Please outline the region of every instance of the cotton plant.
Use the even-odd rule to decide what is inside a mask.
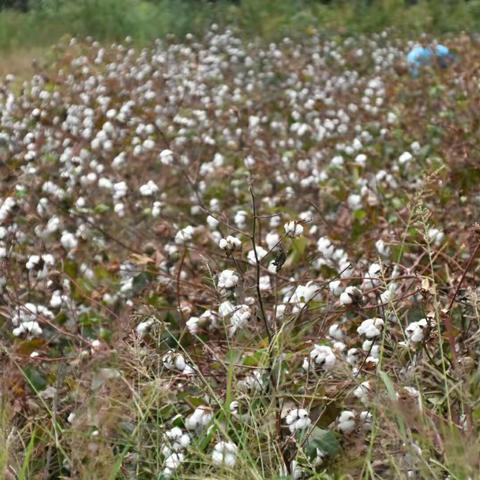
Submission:
[[[285,419],[286,424],[291,433],[303,431],[308,428],[311,424],[311,420],[309,414],[307,410],[302,408],[293,408],[287,412]]]
[[[194,375],[195,371],[185,360],[184,356],[180,353],[171,350],[162,357],[162,361],[164,366],[167,370],[177,371],[179,373],[186,375]]]
[[[232,442],[220,441],[215,444],[212,453],[212,461],[214,465],[227,467],[232,468],[236,465],[238,453],[238,446]]]
[[[309,356],[304,359],[302,366],[303,370],[309,371],[310,369],[317,370],[321,370],[328,371],[333,369],[335,365],[336,361],[336,357],[332,348],[326,345],[315,345],[309,354]]]

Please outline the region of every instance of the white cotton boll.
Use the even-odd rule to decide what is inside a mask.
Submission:
[[[308,413],[306,409],[295,409],[290,410],[286,416],[285,421],[291,433],[294,433],[298,431],[303,430],[307,428],[311,425],[311,420]]]
[[[341,412],[336,421],[337,429],[343,434],[347,435],[351,433],[355,430],[356,424],[356,419],[355,421],[356,416],[355,412],[346,410]]]
[[[151,180],[150,179],[147,183],[140,186],[139,191],[142,196],[151,196],[158,192],[159,191],[159,187]]]
[[[398,162],[400,165],[404,165],[409,163],[413,158],[412,154],[410,152],[406,151],[399,156]]]
[[[156,218],[160,216],[162,209],[163,205],[161,202],[157,201],[156,201],[154,202],[153,203],[151,212],[152,216],[152,217]]]
[[[186,322],[186,326],[190,334],[195,335],[196,335],[200,332],[201,328],[200,323],[200,319],[201,318],[193,316],[195,317],[190,317],[190,319]]]
[[[218,226],[220,223],[216,218],[210,215],[207,218],[207,223],[209,227],[211,230],[215,230]]]
[[[308,371],[310,367],[317,368],[328,371],[333,369],[336,362],[336,358],[334,353],[331,347],[324,345],[315,345],[311,352],[310,351],[309,357],[305,359],[302,366],[304,370]]]
[[[185,427],[189,430],[200,430],[207,426],[213,418],[213,414],[210,408],[205,406],[201,406],[196,408],[192,414],[186,418],[185,423]]]
[[[250,169],[254,167],[256,163],[255,159],[251,156],[247,156],[244,160],[244,164],[246,168]]]
[[[359,349],[355,348],[351,348],[347,351],[346,360],[346,361],[349,365],[354,366],[358,364],[360,360],[361,356],[361,353]]]
[[[146,151],[152,151],[155,147],[155,142],[151,139],[146,139],[143,143],[143,147],[145,150]]]
[[[154,324],[155,320],[154,318],[150,318],[147,320],[139,323],[136,328],[135,330],[137,335],[141,338],[143,338],[146,334],[152,325]]]
[[[190,226],[188,226],[178,231],[175,237],[175,243],[178,245],[182,245],[191,241],[195,232],[194,227]]]
[[[338,341],[340,341],[344,338],[344,334],[339,324],[335,323],[330,326],[328,332],[329,337]]]
[[[429,324],[428,320],[424,318],[418,321],[410,323],[406,329],[405,328],[405,333],[409,343],[414,344],[422,343],[429,328]],[[432,326],[434,322],[430,321],[430,326]]]
[[[252,375],[249,375],[242,380],[238,382],[237,386],[241,392],[251,393],[255,392],[259,393],[265,390],[267,383],[265,382],[264,375],[262,370],[255,370]]]
[[[318,299],[319,295],[320,289],[316,284],[311,281],[304,285],[298,285],[294,292],[289,299],[289,303],[294,305],[293,309],[293,313],[296,313],[302,309],[311,301]]]
[[[354,269],[348,259],[343,259],[341,260],[343,261],[339,262],[338,271],[340,274],[340,278],[345,279],[349,278],[353,275],[354,271]]]
[[[220,466],[224,465],[230,468],[234,467],[236,463],[238,448],[234,443],[221,441],[216,444],[212,453],[212,460],[214,464]]]
[[[340,296],[343,293],[344,289],[341,281],[340,280],[337,280],[329,282],[329,289],[332,294],[336,296]]]
[[[39,336],[42,334],[42,330],[38,322],[34,321],[28,321],[21,323],[17,328],[13,329],[13,331],[12,332],[14,336],[19,336],[24,333],[26,332],[31,334],[34,336]]]
[[[172,165],[174,161],[174,155],[172,151],[168,149],[166,149],[161,152],[159,156],[160,162],[164,165]]]
[[[431,243],[436,246],[440,246],[442,243],[445,237],[444,233],[440,230],[436,228],[430,228],[427,233],[428,238]]]
[[[165,459],[165,467],[162,472],[162,476],[166,478],[166,479],[170,479],[174,475],[176,471],[181,465],[185,459],[185,455],[182,453],[172,453]]]
[[[78,241],[75,236],[75,235],[70,232],[66,231],[64,231],[61,237],[60,242],[65,249],[67,250],[71,250],[75,249],[78,245]]]
[[[57,231],[60,227],[61,222],[59,217],[55,216],[51,218],[50,218],[48,222],[47,223],[46,230],[48,234],[51,234]]]
[[[261,291],[270,291],[272,288],[271,284],[270,277],[269,275],[263,275],[265,276],[261,276],[259,280],[259,287]]]
[[[371,430],[372,427],[373,417],[372,413],[368,411],[362,411],[359,416],[359,419],[361,423],[362,429],[367,432]]]
[[[252,313],[250,307],[244,304],[235,307],[230,319],[229,334],[230,337],[234,335],[237,331],[247,325],[251,317]]]
[[[257,263],[257,257],[258,259],[259,264],[263,258],[268,254],[267,250],[260,246],[256,246],[254,251],[253,249],[248,252],[247,257],[248,261],[250,265],[256,265]],[[256,255],[255,253],[256,250]]]
[[[235,287],[239,282],[240,278],[236,272],[232,270],[227,269],[220,273],[217,286],[219,290],[226,289],[231,289]]]
[[[356,287],[352,286],[348,286],[345,290],[340,296],[340,304],[343,305],[350,305],[355,304],[360,302],[362,298],[362,294],[360,290]]]
[[[382,269],[381,265],[377,263],[372,263],[369,267],[368,271],[362,284],[362,288],[371,289],[375,288],[380,285],[382,281],[381,279]]]
[[[397,119],[397,115],[393,112],[388,112],[387,117],[387,121],[389,124],[393,124],[397,123],[398,117]]]
[[[387,304],[393,301],[395,297],[397,286],[396,284],[392,282],[387,287],[385,291],[381,293],[380,298],[380,302],[383,304]]]
[[[348,197],[347,202],[350,209],[355,211],[361,209],[362,207],[362,196],[357,194],[350,194]]]
[[[126,162],[126,153],[124,152],[122,152],[114,158],[112,162],[112,168],[117,170],[121,168]]]
[[[233,236],[228,236],[225,238],[221,238],[218,244],[221,249],[229,253],[235,250],[240,250],[242,245],[241,240]]]
[[[415,155],[418,155],[421,151],[421,146],[419,142],[417,141],[416,141],[412,143],[410,147],[412,151]]]
[[[40,256],[38,255],[31,255],[28,260],[26,264],[26,266],[27,270],[31,270],[37,266],[39,264],[40,260]]]
[[[337,168],[338,168],[342,167],[344,163],[344,159],[342,156],[338,155],[338,156],[333,157],[330,163],[331,166]]]
[[[304,229],[302,225],[294,221],[290,221],[284,225],[284,228],[286,235],[292,238],[300,237],[303,233]]]
[[[281,221],[282,220],[280,215],[273,215],[270,219],[270,220],[269,224],[270,228],[276,228],[280,225]]]
[[[360,401],[364,404],[368,404],[368,397],[371,390],[370,387],[370,382],[368,381],[364,381],[366,382],[361,383],[358,387],[353,390],[353,395]]]
[[[335,248],[331,241],[326,237],[322,237],[318,240],[317,244],[317,248],[320,253],[327,259],[331,258],[335,251]]]
[[[165,368],[169,370],[176,370],[184,374],[189,375],[194,373],[194,370],[186,363],[184,358],[182,354],[173,351],[169,351],[162,357],[162,361]]]
[[[355,164],[363,168],[366,166],[367,156],[364,154],[358,154],[355,158]]]
[[[123,203],[119,202],[114,205],[114,213],[120,217],[123,217],[125,214],[125,206]]]
[[[166,432],[163,439],[164,444],[162,448],[162,453],[167,456],[172,452],[179,452],[186,449],[190,444],[191,441],[189,433],[184,432],[178,427],[174,427]]]
[[[225,301],[219,305],[218,312],[219,316],[223,318],[225,318],[232,314],[235,310],[235,306],[229,301]]]
[[[381,239],[380,239],[376,241],[375,246],[377,251],[381,256],[386,258],[390,256],[390,247],[386,246],[384,241]]]
[[[234,222],[238,229],[243,229],[246,227],[247,216],[247,212],[243,210],[239,210],[235,215],[234,218]]]
[[[60,290],[55,290],[52,295],[49,303],[52,308],[57,308],[61,306],[63,302],[63,298],[62,294]]]
[[[383,319],[379,318],[368,319],[363,321],[357,329],[358,335],[364,336],[368,339],[378,338],[381,334],[383,329],[384,323]]]
[[[268,232],[265,238],[265,241],[269,250],[273,249],[279,244],[280,240],[280,236],[278,233],[274,232]]]

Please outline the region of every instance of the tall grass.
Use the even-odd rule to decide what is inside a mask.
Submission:
[[[350,34],[375,31],[392,26],[408,34],[421,31],[438,32],[466,30],[475,30],[480,21],[480,0],[465,1],[461,0],[420,0],[415,6],[406,7],[404,0],[338,0],[327,5],[316,0],[243,0],[239,2],[195,0],[32,0],[30,12],[24,13],[8,10],[0,11],[0,49],[5,50],[28,46],[50,45],[64,35],[93,36],[101,40],[118,40],[128,35],[141,44],[170,33],[181,36],[189,32],[199,33],[213,23],[236,26],[246,35],[257,35],[268,40],[273,40],[283,35],[295,37],[305,35],[314,28],[327,34],[331,32]]]

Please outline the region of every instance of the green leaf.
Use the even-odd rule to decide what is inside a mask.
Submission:
[[[306,447],[307,454],[313,459],[316,455],[316,450],[319,449],[327,454],[331,456],[336,455],[340,450],[340,444],[337,437],[333,432],[329,430],[325,430],[318,427],[315,427],[311,433],[310,433]]]
[[[30,387],[36,392],[44,390],[47,387],[48,383],[46,379],[42,373],[37,369],[31,366],[27,366],[22,370],[28,382]]]

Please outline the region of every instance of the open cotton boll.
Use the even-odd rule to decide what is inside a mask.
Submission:
[[[227,252],[232,252],[232,251],[241,249],[242,243],[239,239],[233,236],[228,236],[225,238],[221,238],[218,244],[221,249],[226,251]]]
[[[187,364],[182,354],[175,352],[171,350],[162,357],[162,361],[165,368],[169,370],[175,370],[181,373],[186,375],[190,375],[194,373],[193,368]]]
[[[205,406],[201,406],[196,408],[192,414],[185,419],[185,427],[189,430],[198,430],[202,429],[208,425],[213,418],[213,414],[210,408]]]
[[[211,215],[208,215],[207,218],[207,223],[209,227],[211,230],[215,230],[218,226],[220,223],[216,218]]]
[[[368,272],[365,276],[362,287],[368,289],[372,289],[378,286],[382,283],[381,275],[382,273],[382,269],[381,265],[377,263],[374,263],[369,266]]]
[[[162,476],[167,479],[170,479],[174,475],[185,459],[185,455],[182,453],[173,453],[166,457],[165,462],[165,467],[162,471]]]
[[[339,324],[335,323],[330,326],[328,332],[329,337],[338,341],[340,341],[344,338],[344,334]]]
[[[258,257],[258,262],[262,262],[260,261],[269,253],[264,248],[260,246],[256,246],[254,251],[253,249],[248,252],[247,256],[248,262],[252,265],[256,265],[257,263],[256,257],[257,259]],[[255,251],[256,249],[256,253],[255,255]]]
[[[247,392],[261,392],[265,390],[267,383],[265,380],[263,371],[257,368],[254,372],[238,382],[238,387],[240,391]]]
[[[372,427],[373,417],[372,413],[367,410],[368,411],[362,411],[359,416],[359,418],[361,425],[362,429],[367,432],[371,430]]]
[[[174,161],[174,155],[172,151],[168,149],[167,149],[160,151],[159,158],[160,162],[164,165],[172,165]]]
[[[285,421],[291,433],[294,433],[298,431],[303,430],[307,428],[311,425],[311,420],[307,410],[294,408],[290,410],[286,416]]]
[[[191,241],[195,232],[195,230],[193,226],[189,225],[178,231],[175,237],[175,243],[178,245],[182,245]]]
[[[219,290],[227,289],[226,290],[234,288],[238,283],[240,279],[239,275],[233,270],[227,269],[220,273],[217,286]]]
[[[247,325],[252,315],[252,311],[248,305],[242,304],[244,305],[239,305],[235,307],[231,315],[230,320],[229,332],[229,336],[233,336],[240,329]]]
[[[350,305],[359,303],[362,299],[362,294],[360,290],[356,287],[352,286],[348,286],[342,294],[341,292],[340,299],[340,304],[343,305]]]
[[[427,233],[428,238],[431,243],[436,246],[440,246],[445,238],[445,234],[440,230],[436,228],[430,228]]]
[[[302,368],[307,371],[311,368],[316,369],[326,370],[326,371],[330,370],[334,367],[336,362],[336,358],[334,353],[331,347],[324,345],[315,345],[311,352],[310,351],[309,357],[305,358],[303,363]]]
[[[335,280],[330,282],[329,283],[329,289],[332,294],[336,296],[340,296],[343,293],[344,289],[341,280]]]
[[[327,259],[331,258],[335,250],[335,248],[331,241],[326,237],[321,237],[317,242],[317,248],[320,253]]]
[[[212,460],[214,464],[219,466],[223,465],[231,468],[235,466],[237,457],[238,447],[234,443],[230,442],[220,441],[214,447],[212,454]]]
[[[364,404],[367,404],[370,391],[371,391],[370,383],[369,381],[365,381],[353,390],[353,395]]]
[[[304,229],[303,226],[295,221],[290,221],[284,225],[284,229],[287,236],[293,238],[300,237],[303,233]]]
[[[368,339],[378,338],[381,334],[383,329],[384,323],[383,319],[379,318],[368,319],[363,321],[357,329],[358,335],[364,336]]]
[[[159,190],[158,186],[151,180],[150,180],[145,184],[141,185],[139,189],[140,195],[145,196],[151,196],[158,192]]]
[[[244,229],[246,226],[247,216],[247,212],[243,210],[239,210],[235,215],[234,218],[234,222],[238,229]]]
[[[405,330],[405,333],[409,343],[414,344],[414,345],[423,342],[429,329],[429,327],[433,326],[433,321],[429,321],[424,318],[415,322],[411,322]]]
[[[400,165],[404,165],[410,163],[413,158],[412,154],[410,152],[406,151],[401,154],[398,160],[398,162]]]
[[[173,452],[180,452],[186,449],[190,445],[191,439],[189,434],[183,431],[178,427],[173,427],[173,428],[165,432],[163,439],[162,454],[166,456],[170,455]]]
[[[147,321],[140,322],[137,326],[135,330],[137,334],[140,338],[143,338],[146,334],[147,332],[154,323],[155,319],[153,317],[146,320]]]
[[[355,430],[356,424],[356,416],[355,412],[347,410],[343,410],[337,418],[336,423],[337,428],[342,434],[347,435],[351,433]]]
[[[64,231],[61,237],[60,242],[65,249],[70,251],[71,250],[75,249],[78,245],[78,241],[74,234],[70,232],[66,231]]]

